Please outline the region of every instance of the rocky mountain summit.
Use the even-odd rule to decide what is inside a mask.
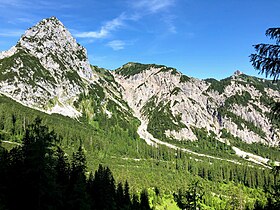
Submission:
[[[48,69],[54,76],[57,70],[57,69],[66,70],[70,69],[76,71],[82,78],[91,79],[93,75],[87,58],[86,49],[79,45],[70,33],[58,19],[54,17],[50,17],[52,18],[45,19],[40,22],[35,26],[26,31],[19,41],[17,45],[27,50],[31,54],[36,57],[38,57],[44,68]]]
[[[0,80],[0,91],[21,102],[26,105],[51,112],[56,112],[72,116],[78,116],[79,114],[72,106],[73,101],[76,100],[78,94],[85,90],[82,86],[83,80],[94,81],[94,77],[88,60],[85,48],[79,45],[62,23],[54,17],[43,20],[36,25],[27,30],[14,47],[7,51],[0,54],[1,61],[0,64],[1,73]]]
[[[200,80],[186,76],[175,69],[161,65],[152,64],[128,63],[112,72],[89,64],[85,49],[77,43],[70,33],[57,18],[52,17],[44,20],[27,30],[14,47],[7,51],[0,53],[0,92],[5,95],[27,106],[49,113],[57,113],[79,119],[84,118],[92,125],[106,121],[111,125],[116,125],[126,127],[132,125],[140,126],[138,130],[139,135],[147,141],[149,136],[164,141],[175,141],[196,140],[200,138],[199,133],[205,132],[222,142],[227,143],[227,138],[237,138],[248,143],[259,142],[271,145],[279,144],[279,131],[269,119],[269,107],[271,102],[280,98],[280,83],[274,84],[270,81],[246,75],[238,71],[232,76],[220,81],[213,79]]]

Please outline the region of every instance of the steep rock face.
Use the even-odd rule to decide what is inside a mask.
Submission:
[[[91,83],[97,79],[92,72],[90,65],[88,61],[85,49],[79,45],[69,32],[58,19],[52,17],[43,20],[25,32],[16,45],[9,50],[0,54],[0,91],[4,94],[9,96],[17,100],[26,105],[50,112],[55,112],[74,117],[81,115],[73,106],[73,102],[76,100],[78,95],[84,91],[87,83]]]
[[[124,98],[132,109],[137,117],[147,124],[147,130],[157,138],[164,139],[191,140],[196,140],[195,129],[204,129],[215,134],[218,139],[225,130],[234,136],[239,138],[248,143],[257,142],[267,143],[273,145],[279,142],[279,137],[268,119],[269,105],[270,101],[280,97],[279,90],[279,85],[274,85],[269,81],[247,76],[241,73],[221,81],[212,79],[206,80],[200,80],[188,77],[182,74],[175,69],[157,65],[150,65],[135,63],[129,63],[114,71],[115,80],[122,86],[121,90]]]

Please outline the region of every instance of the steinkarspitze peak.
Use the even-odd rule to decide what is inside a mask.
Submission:
[[[27,30],[18,42],[17,46],[21,48],[27,49],[29,53],[40,59],[41,62],[46,69],[50,69],[53,73],[57,70],[57,66],[60,69],[71,69],[77,71],[81,77],[84,77],[90,79],[92,76],[89,61],[88,63],[87,54],[85,48],[79,45],[71,34],[59,20],[55,16],[50,18],[44,19],[34,26]]]
[[[86,80],[89,84],[94,82],[94,75],[88,60],[85,48],[78,44],[75,39],[62,23],[56,17],[51,17],[43,20],[27,30],[14,47],[7,51],[0,53],[0,57],[1,61],[5,67],[1,72],[3,80],[0,85],[0,91],[5,94],[20,101],[25,105],[46,110],[49,112],[63,113],[69,116],[76,116],[80,114],[73,108],[73,102],[83,90],[82,82]]]

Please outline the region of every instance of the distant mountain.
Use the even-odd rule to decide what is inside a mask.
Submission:
[[[70,33],[57,18],[53,17],[43,20],[25,32],[16,45],[7,51],[0,53],[0,89],[1,93],[29,107],[49,113],[57,113],[74,118],[78,120],[85,119],[89,124],[94,125],[96,121],[100,124],[107,120],[111,126],[117,124],[125,131],[127,126],[134,126],[140,137],[145,139],[148,144],[155,144],[166,142],[181,142],[187,140],[193,141],[202,138],[199,134],[203,131],[217,140],[228,144],[227,137],[236,138],[248,143],[259,142],[276,146],[279,142],[279,130],[268,120],[270,102],[280,98],[280,83],[274,84],[270,81],[243,74],[239,71],[232,76],[220,81],[213,79],[200,80],[184,75],[175,69],[161,65],[153,64],[128,63],[111,72],[105,69],[90,65],[84,48],[77,43]]]
[[[198,130],[204,129],[222,141],[226,132],[248,143],[257,142],[267,143],[271,145],[276,145],[279,141],[279,132],[268,119],[270,103],[280,97],[280,83],[274,84],[270,81],[246,75],[239,72],[228,78],[218,81],[214,79],[201,80],[189,77],[184,75],[173,68],[153,64],[149,65],[136,63],[129,63],[114,71],[114,75],[116,80],[122,87],[123,96],[136,115],[142,122],[147,131],[155,137],[159,139],[191,140],[196,140],[200,138],[196,135]]]

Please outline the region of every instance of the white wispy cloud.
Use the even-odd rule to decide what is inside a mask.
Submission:
[[[112,49],[116,51],[124,49],[124,48],[126,44],[124,41],[120,40],[115,40],[108,42],[107,45],[108,46],[112,48]]]
[[[21,7],[25,6],[21,3],[23,2],[19,0],[8,0],[10,1],[4,0],[0,0],[0,7]]]
[[[137,0],[139,1],[134,1],[129,3],[131,10],[128,14],[122,13],[121,15],[114,19],[105,23],[100,29],[96,31],[80,32],[74,33],[75,36],[79,38],[83,38],[100,39],[105,38],[111,35],[112,32],[118,29],[124,25],[128,21],[137,21],[146,15],[150,14],[154,14],[161,11],[162,10],[166,9],[174,4],[175,0]],[[169,19],[167,22],[168,27],[170,32],[175,33],[176,33],[176,29],[174,25],[173,26],[172,21],[169,17]]]
[[[76,33],[75,36],[81,38],[90,38],[99,39],[107,37],[111,34],[111,32],[119,28],[124,25],[125,16],[126,15],[122,14],[121,15],[114,19],[105,23],[100,29],[101,30],[96,31],[84,32]]]
[[[108,58],[105,56],[101,56],[93,54],[88,54],[88,56],[89,60],[93,63],[104,63],[104,61]]]
[[[20,17],[15,19],[19,22],[25,23],[34,24],[35,20],[35,17],[34,19],[30,18],[22,17]]]
[[[17,17],[19,18],[14,17],[14,18],[7,21],[9,24],[18,25],[24,23],[24,24],[26,23],[30,25],[34,25],[38,20],[38,18],[32,17]]]
[[[174,24],[174,20],[176,19],[176,16],[172,15],[167,15],[163,17],[163,20],[167,27],[167,30],[171,33],[176,34],[177,32],[176,28]]]
[[[77,7],[77,5],[75,4],[71,4],[71,0],[70,3],[61,2],[59,1],[51,2],[48,0],[40,0],[42,1],[37,1],[37,3],[38,7],[52,9],[67,9],[75,7]]]
[[[139,0],[137,1],[133,1],[131,4],[133,8],[137,9],[144,10],[151,13],[156,13],[173,5],[174,4],[174,0]]]
[[[92,31],[84,31],[80,32],[80,31],[73,32],[74,36],[78,38],[83,38],[87,43],[91,43],[95,40],[100,39],[101,40],[110,38],[114,32],[125,26],[129,26],[131,23],[140,21],[142,19],[147,16],[153,15],[157,15],[162,14],[159,12],[164,12],[165,16],[161,15],[158,17],[163,21],[161,22],[167,26],[167,32],[172,33],[177,33],[174,23],[175,16],[170,15],[168,8],[174,5],[176,0],[138,0],[136,1],[131,1],[127,2],[129,10],[128,10],[117,17],[111,20],[104,23],[98,30]],[[116,51],[124,49],[128,45],[133,45],[135,41],[124,41],[116,39],[108,42],[105,45],[111,48]]]
[[[42,9],[46,10],[47,9],[52,10],[56,10],[65,8],[65,9],[74,7],[78,6],[73,4],[58,1],[52,2],[51,2],[47,0],[35,1],[17,0],[0,0],[0,8],[15,9]]]
[[[176,26],[174,25],[174,21],[176,18],[176,16],[171,14],[169,8],[175,5],[176,1],[177,0],[139,0],[137,1],[130,1],[129,3],[130,7],[134,10],[135,14],[131,17],[135,17],[134,20],[137,21],[142,18],[146,16],[153,15],[157,15],[162,13],[160,12],[164,12],[164,15],[160,15],[159,17],[166,26],[169,33],[173,33],[173,34],[177,33]]]
[[[1,30],[0,33],[0,38],[1,36],[4,37],[20,37],[24,32],[24,30]]]

